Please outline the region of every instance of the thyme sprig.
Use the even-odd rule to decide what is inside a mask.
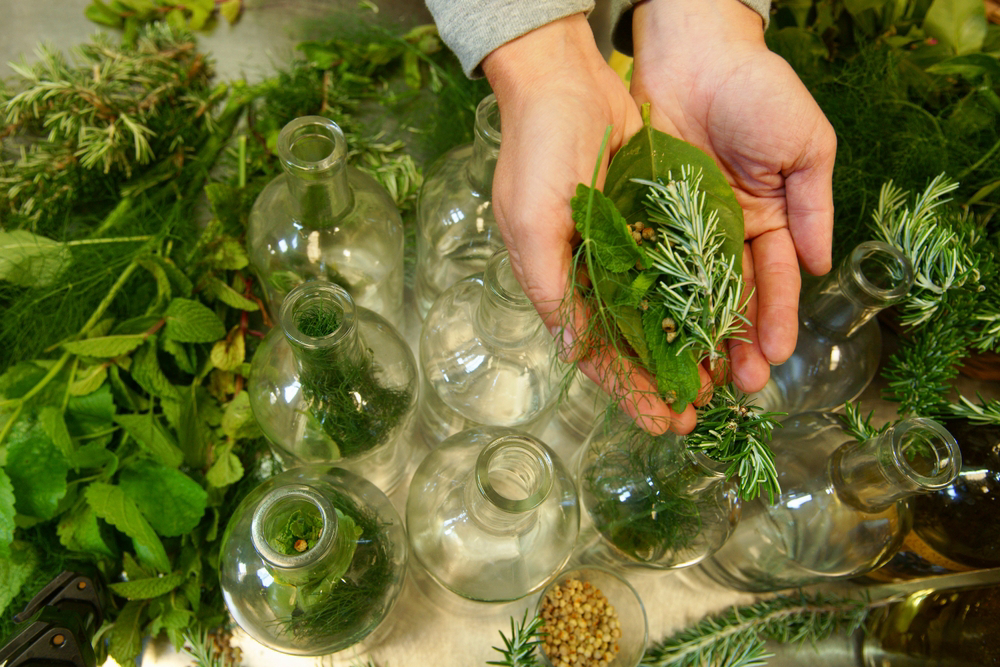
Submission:
[[[540,643],[539,632],[544,623],[543,618],[536,616],[529,620],[527,610],[523,618],[517,623],[512,616],[510,620],[511,634],[509,639],[501,630],[500,634],[504,644],[504,648],[492,647],[502,655],[502,659],[498,661],[488,661],[487,664],[503,667],[540,667],[537,655],[537,648]]]
[[[736,256],[728,257],[721,251],[727,235],[719,226],[717,211],[706,212],[706,193],[701,190],[702,173],[687,165],[681,169],[680,178],[666,182],[636,181],[649,187],[646,204],[650,221],[656,224],[661,236],[659,242],[645,251],[653,266],[667,278],[657,282],[656,290],[667,310],[685,333],[687,339],[682,348],[690,347],[698,364],[707,358],[713,370],[725,356],[723,343],[730,339],[747,340],[739,336],[750,324],[743,312],[751,294],[744,295],[745,284],[735,266]]]
[[[774,427],[781,426],[776,417],[785,413],[765,412],[753,403],[750,397],[737,390],[731,385],[716,388],[711,401],[700,410],[696,429],[687,436],[685,441],[688,447],[702,449],[710,458],[723,462],[729,462],[728,476],[738,475],[740,482],[740,496],[745,500],[756,498],[762,491],[766,492],[771,502],[780,492],[778,476],[769,444]]]
[[[1000,425],[1000,400],[994,399],[988,400],[978,393],[979,405],[963,395],[959,397],[959,403],[951,403],[948,407],[954,416],[965,418],[974,423]]]
[[[873,608],[886,605],[899,598],[891,598],[873,603],[867,600],[823,594],[800,594],[780,596],[742,607],[735,607],[721,614],[707,617],[696,624],[649,648],[640,664],[644,667],[701,667],[709,665],[724,665],[728,667],[759,667],[766,664],[767,652],[765,641],[772,640],[784,643],[815,643],[828,638],[838,631],[852,632],[864,624]]]

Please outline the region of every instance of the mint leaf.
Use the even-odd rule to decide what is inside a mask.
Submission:
[[[206,286],[205,293],[233,308],[246,311],[255,311],[259,310],[258,304],[240,294],[222,280],[213,276],[208,279]]]
[[[38,418],[39,424],[45,433],[66,457],[71,456],[75,449],[63,415],[59,408],[52,406],[45,406],[39,411]]]
[[[577,231],[581,233],[585,243],[590,243],[597,261],[608,271],[622,273],[635,268],[638,260],[645,266],[649,263],[632,236],[625,219],[618,211],[613,202],[597,189],[592,192],[588,186],[579,183],[575,197],[571,201],[572,215]],[[587,223],[587,208],[592,195],[591,217]]]
[[[4,231],[0,230],[0,280],[4,280],[23,287],[46,287],[52,284],[72,258],[69,249],[63,244],[43,236],[33,234],[24,230]]]
[[[986,38],[989,25],[986,16],[984,4],[981,0],[933,0],[925,15],[923,29],[928,36],[936,38],[960,55],[972,53],[981,50]]]
[[[155,397],[177,399],[177,391],[162,371],[157,357],[156,344],[156,336],[152,336],[133,354],[130,372],[133,378],[146,392]]]
[[[89,505],[82,504],[72,511],[63,515],[58,523],[57,532],[60,542],[66,549],[84,553],[97,558],[105,557],[112,558],[114,554],[102,537],[97,515]]]
[[[170,303],[165,313],[166,323],[164,330],[164,337],[181,342],[213,342],[225,336],[226,330],[223,324],[211,309],[197,301],[175,297]]]
[[[98,358],[111,358],[130,353],[143,343],[146,338],[145,334],[133,334],[131,335],[116,335],[85,339],[63,343],[62,347],[70,353],[82,356]]]
[[[248,392],[244,390],[237,394],[225,407],[221,423],[221,428],[224,434],[234,440],[254,438],[261,435],[260,427],[254,418],[250,404]]]
[[[114,454],[106,449],[106,444],[101,442],[93,442],[85,445],[76,450],[71,456],[69,460],[74,470],[102,468],[105,475],[109,476],[116,471],[118,459]]]
[[[72,396],[85,396],[97,390],[104,383],[107,378],[107,367],[101,363],[87,368],[79,369],[69,387],[69,391]]]
[[[108,385],[102,385],[99,389],[82,396],[71,396],[67,404],[65,419],[66,425],[71,435],[75,437],[91,437],[97,434],[105,433],[110,440],[110,430],[114,427],[113,420],[115,412],[114,398]]]
[[[38,562],[37,554],[32,546],[23,542],[14,542],[10,547],[10,553],[8,557],[0,558],[0,614],[7,616],[7,608],[12,600],[17,596],[24,584],[32,574]]]
[[[193,285],[190,279],[168,258],[156,257],[155,261],[161,265],[168,277],[174,290],[183,296],[190,296],[193,290]]]
[[[238,481],[243,477],[244,471],[243,467],[238,457],[231,451],[232,445],[221,447],[216,453],[217,458],[206,474],[206,480],[211,486],[219,488],[227,486]]]
[[[210,360],[216,368],[225,371],[233,371],[239,369],[246,359],[244,336],[238,331],[240,326],[236,325],[226,338],[215,343],[210,353]]]
[[[649,308],[643,315],[643,328],[653,361],[653,368],[659,392],[675,412],[683,412],[687,405],[695,400],[700,389],[700,380],[697,363],[688,349],[682,349],[684,341],[682,336],[678,336],[671,342],[667,342],[667,336],[663,328],[663,321],[668,315],[667,309],[660,304]]]
[[[622,289],[617,296],[617,303],[621,305],[625,305],[639,309],[645,296],[655,283],[661,274],[657,271],[653,270],[647,270],[639,273],[628,288]]]
[[[45,520],[53,518],[57,512],[59,502],[67,492],[67,475],[69,471],[69,464],[64,455],[37,423],[22,432],[12,432],[9,438],[6,464],[5,469],[12,485],[18,514]]]
[[[144,450],[148,453],[157,461],[169,467],[174,468],[179,467],[183,460],[183,454],[173,438],[162,425],[157,417],[150,413],[148,414],[124,414],[115,416],[115,421],[124,428],[126,432],[136,440]]]
[[[172,356],[178,368],[184,372],[192,375],[196,374],[197,370],[195,363],[194,355],[190,354],[186,345],[175,340],[165,339],[162,344],[163,350]]]
[[[181,536],[193,530],[201,520],[207,506],[208,494],[201,485],[183,472],[147,461],[138,461],[123,469],[119,476],[119,486],[135,503],[157,533],[166,537]]]
[[[110,584],[109,588],[116,594],[131,600],[151,599],[170,592],[182,584],[187,576],[182,572],[175,572],[170,574],[159,577],[148,578]]]
[[[14,505],[15,499],[12,482],[2,468],[0,468],[0,564],[10,556],[10,546],[13,540],[15,527],[14,518],[16,513]],[[0,604],[0,614],[3,610]]]
[[[98,482],[89,485],[85,493],[87,501],[101,519],[105,520],[132,539],[138,556],[141,561],[161,572],[169,572],[171,568],[165,551],[161,541],[135,504],[120,487]]]
[[[110,632],[109,655],[120,665],[128,665],[134,663],[141,651],[142,627],[142,618],[144,609],[148,603],[141,601],[129,601],[119,613]]]

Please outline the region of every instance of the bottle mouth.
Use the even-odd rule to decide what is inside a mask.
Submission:
[[[320,116],[303,116],[295,119],[286,124],[279,134],[277,145],[277,151],[285,166],[300,176],[307,178],[312,175],[318,176],[344,162],[347,152],[346,142],[341,128],[330,119]]]
[[[860,244],[852,251],[849,263],[851,274],[859,288],[863,300],[871,300],[866,305],[887,306],[897,302],[907,295],[914,282],[913,268],[909,259],[893,246],[880,241],[868,241]]]
[[[924,418],[913,418],[898,425],[893,429],[891,450],[893,463],[906,473],[909,478],[922,489],[929,491],[942,489],[953,483],[961,468],[961,453],[955,439],[943,426],[932,420]]]
[[[502,136],[500,110],[495,95],[491,94],[480,101],[476,111],[475,127],[478,137],[491,147],[499,149]]]
[[[334,344],[345,337],[355,325],[356,311],[353,300],[347,291],[335,284],[322,281],[309,281],[294,288],[286,296],[282,304],[279,317],[285,335],[293,342],[307,348],[321,348]]]
[[[496,251],[488,260],[485,274],[484,285],[491,295],[512,309],[523,310],[535,310],[533,306],[514,275],[510,261],[509,252],[505,247]]]
[[[549,449],[539,441],[524,433],[499,437],[486,446],[477,458],[475,474],[478,488],[487,500],[502,511],[513,513],[521,513],[536,509],[548,496],[554,484],[554,471],[553,458]]]
[[[335,511],[328,501],[312,487],[305,485],[292,485],[273,489],[262,498],[254,511],[251,523],[251,535],[253,546],[262,559],[272,566],[283,569],[293,569],[310,565],[329,552],[337,533],[337,524]],[[298,539],[289,539],[291,523],[301,522],[307,525],[320,526],[320,531],[311,542],[304,538],[305,545],[297,545]]]

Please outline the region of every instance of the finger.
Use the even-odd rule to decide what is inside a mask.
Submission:
[[[755,266],[749,243],[745,243],[743,254],[743,271],[746,293],[751,294],[747,304],[745,314],[750,323],[746,331],[739,335],[745,340],[730,339],[729,344],[733,381],[740,390],[750,393],[761,390],[769,378],[770,367],[768,362],[760,348],[757,332],[757,312],[758,298],[756,292]]]
[[[836,148],[836,135],[824,117],[822,125],[812,138],[804,153],[805,157],[785,177],[786,202],[789,228],[799,260],[804,268],[814,275],[826,274],[832,266],[832,237],[834,209],[833,205],[832,178]]]
[[[801,281],[794,245],[787,230],[779,229],[760,235],[751,241],[752,261],[756,286],[757,305],[756,310],[756,329],[760,349],[765,359],[771,364],[780,364],[787,360],[794,350],[798,331],[798,303]]]
[[[716,384],[718,384],[712,374],[703,365],[699,365],[699,371],[700,389],[694,403],[695,407],[702,407],[710,402],[712,398]]]

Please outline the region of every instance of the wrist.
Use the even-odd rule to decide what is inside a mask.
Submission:
[[[736,48],[745,47],[766,49],[764,38],[764,22],[760,14],[739,0],[645,0],[635,6],[632,27],[636,61],[640,61],[646,57],[695,60],[720,53],[732,52]]]

